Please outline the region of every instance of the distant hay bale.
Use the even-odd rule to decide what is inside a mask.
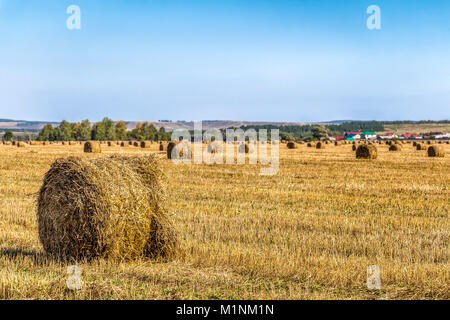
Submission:
[[[352,147],[352,151],[356,151],[357,148],[355,144],[353,144]]]
[[[126,142],[122,141],[120,144],[121,147],[127,147],[130,145]]]
[[[450,141],[447,141],[446,144],[450,144]]]
[[[99,142],[95,141],[89,141],[84,144],[84,152],[87,153],[101,153],[101,145]]]
[[[108,147],[112,147],[116,145],[115,142],[109,141],[107,143]]]
[[[16,141],[12,141],[12,145],[15,146],[16,145]]]
[[[325,144],[322,142],[318,142],[316,145],[316,149],[325,149]]]
[[[401,145],[397,144],[393,144],[389,147],[389,151],[401,151],[402,148]]]
[[[167,157],[168,159],[172,159],[172,152],[175,147],[176,147],[176,143],[172,141],[170,142],[169,143],[167,147]]]
[[[12,142],[10,141],[4,141],[4,143],[3,141],[4,145],[12,145]]]
[[[134,141],[133,146],[135,147],[139,147],[140,145],[141,144],[137,141]]]
[[[238,148],[238,152],[241,153],[249,153],[249,147],[248,143],[244,143],[246,144],[240,144]]]
[[[128,143],[130,146],[134,144],[133,143],[132,141],[128,141]]]
[[[165,190],[161,181],[162,173],[154,156],[130,157],[113,156],[108,158],[98,158],[84,159],[77,157],[56,160],[46,174],[38,198],[37,210],[39,238],[47,254],[66,261],[89,261],[96,258],[108,258],[118,260],[128,260],[145,257],[154,258],[169,258],[176,252],[177,236],[173,225],[167,215]]]
[[[426,146],[424,144],[418,143],[417,142],[416,149],[419,150],[426,150]]]
[[[356,150],[356,158],[359,159],[376,159],[377,157],[377,149],[375,145],[361,144]]]
[[[443,157],[445,156],[445,152],[442,146],[438,145],[429,146],[427,151],[428,157]]]
[[[25,148],[27,146],[26,143],[25,143],[21,141],[20,141],[16,143],[17,147],[21,148]]]
[[[335,141],[334,144],[335,146],[339,146],[341,143],[339,141]]]
[[[191,159],[192,157],[191,145],[187,142],[178,142],[170,141],[167,147],[167,158],[170,159]],[[177,155],[177,158],[173,158],[173,154]]]
[[[74,141],[69,141],[68,144],[70,145],[74,145],[77,143]]]
[[[316,144],[312,142],[309,142],[307,145],[307,147],[314,148],[316,147]]]
[[[417,146],[417,142],[415,140],[413,143],[413,147],[416,147]]]
[[[297,148],[297,144],[295,142],[291,141],[290,140],[287,144],[287,148],[290,149],[295,149]]]
[[[159,149],[160,151],[164,151],[164,146],[162,142],[160,142]]]
[[[152,148],[151,147],[151,142],[149,141],[143,141],[140,143],[140,147],[144,149]]]

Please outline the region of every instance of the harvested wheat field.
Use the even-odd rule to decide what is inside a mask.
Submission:
[[[377,159],[356,159],[351,145],[339,145],[320,150],[302,145],[290,151],[286,145],[280,144],[280,168],[277,176],[259,176],[260,165],[177,165],[167,159],[166,151],[160,151],[159,144],[155,143],[148,148],[125,148],[115,145],[103,149],[101,154],[83,153],[83,145],[54,144],[30,146],[23,148],[0,144],[0,299],[450,299],[449,284],[450,280],[449,239],[450,157],[428,157],[426,152],[409,145],[396,152],[389,152],[389,146],[377,145]],[[165,178],[167,214],[176,228],[178,247],[176,255],[168,261],[143,257],[121,260],[101,258],[77,263],[82,272],[82,288],[79,292],[66,290],[67,263],[46,255],[39,239],[37,211],[37,197],[45,176],[56,159],[74,156],[81,161],[102,161],[114,154],[129,156],[155,154]],[[381,290],[369,291],[366,285],[366,272],[369,265],[378,265],[381,270]],[[131,188],[128,194],[122,195],[116,190],[112,199],[118,199],[131,206],[132,182],[123,181]],[[448,155],[450,146],[443,143],[442,147]]]

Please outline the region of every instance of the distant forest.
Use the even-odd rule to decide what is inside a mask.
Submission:
[[[338,136],[343,135],[347,132],[362,131],[372,131],[374,132],[385,131],[385,125],[400,124],[445,124],[450,123],[450,120],[434,121],[428,121],[425,120],[421,121],[351,121],[340,124],[316,125],[297,125],[289,126],[291,125],[281,126],[266,125],[250,126],[243,126],[240,128],[244,130],[253,129],[257,130],[262,129],[267,129],[270,133],[270,129],[279,129],[281,139],[289,140],[292,139],[303,139],[307,140],[315,138],[313,132],[318,126],[324,129],[332,136]]]
[[[136,128],[130,131],[127,131],[127,127],[124,121],[115,122],[109,118],[105,118],[100,122],[91,124],[89,120],[83,120],[82,122],[70,123],[64,120],[57,127],[53,127],[52,124],[45,125],[38,135],[36,140],[45,141],[82,141],[93,140],[102,141],[109,140],[107,141],[126,140],[133,139],[142,141],[146,140],[161,141],[166,141],[170,140],[171,135],[165,131],[165,127],[161,127],[158,131],[154,125],[147,122],[137,124]]]

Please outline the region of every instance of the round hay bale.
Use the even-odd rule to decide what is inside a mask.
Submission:
[[[164,146],[162,142],[160,142],[159,149],[160,151],[164,151]]]
[[[413,147],[416,147],[417,146],[417,142],[415,140],[413,143]]]
[[[400,144],[393,144],[389,147],[389,151],[401,151],[401,149],[402,149]]]
[[[208,153],[213,154],[217,154],[215,153],[222,154],[223,154],[223,143],[217,141],[213,141],[215,142],[210,143],[207,148]]]
[[[352,151],[356,151],[357,148],[355,144],[353,144],[352,147]]]
[[[307,147],[314,148],[316,147],[316,144],[312,142],[309,142],[307,145]]]
[[[339,146],[341,143],[339,141],[335,141],[334,144],[335,146]]]
[[[99,142],[95,141],[89,141],[84,144],[84,152],[87,153],[101,153],[101,145]]]
[[[129,260],[142,257],[159,258],[167,258],[174,254],[177,240],[173,225],[167,217],[165,203],[166,196],[161,181],[162,173],[154,157],[127,157],[114,156],[107,158],[98,158],[84,159],[77,157],[56,160],[46,174],[39,193],[37,210],[39,237],[46,253],[62,260],[77,261],[91,260],[97,258],[108,258],[120,260]]]
[[[12,145],[12,142],[10,141],[4,141],[4,144],[7,145]]]
[[[126,142],[122,141],[120,144],[121,147],[127,147],[130,145]]]
[[[140,145],[141,144],[137,141],[134,141],[133,144],[134,147],[139,147]]]
[[[17,147],[20,148],[25,148],[27,146],[24,142],[20,141],[16,143]]]
[[[287,143],[287,148],[290,149],[295,149],[297,148],[297,144],[294,142],[291,141]]]
[[[167,158],[170,159],[176,159],[174,158],[173,157],[173,155],[177,155],[178,157],[177,159],[190,159],[192,158],[192,154],[191,147],[190,143],[184,142],[176,142],[170,141],[167,147]],[[185,152],[187,148],[187,153],[185,153]]]
[[[248,143],[244,143],[246,144],[240,144],[238,148],[238,152],[241,153],[249,153],[249,147]]]
[[[316,145],[316,149],[325,149],[325,144],[322,142],[318,142]]]
[[[116,145],[115,142],[109,141],[107,143],[108,147],[112,147]]]
[[[175,142],[171,141],[171,143],[170,141],[167,147],[167,157],[168,159],[172,159],[172,152],[174,148],[175,148],[177,144]]]
[[[74,141],[69,141],[68,144],[70,145],[74,145],[77,143]]]
[[[423,144],[419,143],[416,145],[416,149],[419,150],[426,150],[426,146]]]
[[[375,145],[360,144],[356,150],[356,158],[359,159],[376,159],[377,157],[377,149]]]
[[[152,148],[151,147],[151,142],[149,141],[143,141],[140,143],[140,147],[144,149]]]
[[[428,157],[443,157],[445,156],[445,152],[442,146],[438,145],[429,146],[427,151]]]

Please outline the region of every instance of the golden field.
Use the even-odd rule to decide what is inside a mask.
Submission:
[[[351,145],[334,146],[330,144],[322,151],[299,145],[298,149],[288,150],[285,145],[280,145],[280,170],[276,176],[264,177],[259,175],[259,165],[176,165],[165,158],[165,152],[158,152],[158,143],[147,149],[102,145],[103,151],[101,155],[83,154],[81,145],[59,145],[19,147],[0,145],[0,299],[450,299],[449,231],[450,187],[450,146],[445,144],[446,158],[428,158],[425,151],[416,151],[411,144],[404,144],[402,152],[389,152],[387,145],[378,145],[378,160],[356,160]],[[120,263],[103,260],[81,264],[83,287],[79,293],[66,290],[67,266],[44,256],[38,237],[36,213],[36,197],[45,173],[56,158],[69,156],[98,157],[120,152],[138,154],[153,152],[160,155],[162,166],[167,175],[169,212],[176,224],[180,240],[180,252],[173,261],[165,263],[146,260]],[[378,265],[381,269],[382,290],[371,291],[366,288],[366,270],[369,265]]]

